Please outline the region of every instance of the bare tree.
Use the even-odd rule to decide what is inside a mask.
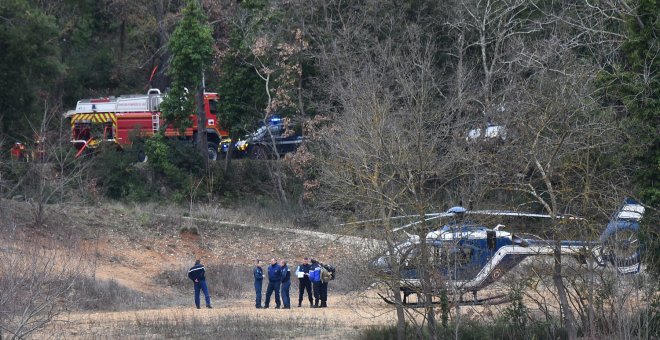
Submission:
[[[458,147],[463,139],[462,131],[466,131],[466,124],[459,119],[458,111],[446,106],[451,102],[444,96],[436,64],[437,47],[421,27],[412,24],[403,27],[399,39],[369,40],[360,21],[364,20],[366,13],[358,13],[353,16],[344,17],[345,25],[333,43],[320,53],[329,78],[326,87],[335,109],[330,106],[333,122],[324,132],[322,145],[315,150],[322,158],[318,166],[322,207],[331,210],[349,210],[359,218],[379,220],[372,224],[384,242],[384,250],[388,255],[390,272],[380,274],[387,287],[382,293],[394,302],[398,319],[397,334],[402,339],[406,320],[417,326],[419,332],[425,327],[436,336],[436,321],[434,302],[443,284],[437,274],[431,249],[426,242],[426,235],[432,227],[424,222],[425,214],[437,211],[437,201],[448,198],[457,184],[456,179],[467,174],[459,170],[465,162]],[[398,225],[395,216],[412,213],[420,222],[412,229],[420,243],[417,255],[411,258],[400,248],[401,234],[393,231]],[[406,306],[401,297],[402,288],[418,292],[423,306],[422,323],[417,323],[419,312]],[[402,286],[401,269],[416,265],[420,278],[420,287]]]
[[[9,339],[22,339],[45,327],[54,322],[64,321],[60,318],[76,303],[67,296],[72,290],[76,281],[87,268],[82,256],[77,256],[74,249],[51,249],[21,241],[12,242],[13,247],[0,251],[0,270],[3,274],[0,278],[0,339],[4,334]]]
[[[499,157],[489,159],[498,166],[498,173],[502,176],[501,187],[524,195],[552,217],[551,234],[555,241],[554,263],[552,277],[557,292],[564,324],[571,338],[577,337],[577,323],[566,287],[563,270],[563,258],[561,250],[561,239],[570,235],[575,226],[560,218],[559,214],[570,213],[584,215],[593,214],[602,198],[617,195],[607,192],[620,190],[621,181],[610,171],[603,172],[599,165],[602,160],[602,151],[612,149],[621,134],[617,130],[611,113],[600,112],[591,95],[592,89],[587,85],[593,83],[594,69],[575,63],[567,52],[561,63],[563,67],[572,66],[571,70],[560,73],[538,71],[534,77],[525,81],[525,90],[517,92],[515,99],[511,98],[515,112],[511,114],[507,123],[511,133],[507,141],[498,150]],[[595,187],[596,183],[608,187]]]
[[[85,159],[76,159],[74,150],[69,141],[69,125],[67,120],[60,116],[60,107],[56,105],[51,108],[45,105],[43,116],[38,126],[32,126],[33,134],[33,139],[28,145],[29,162],[21,164],[14,164],[14,171],[18,173],[18,178],[12,185],[5,195],[11,197],[20,193],[32,207],[35,225],[42,225],[48,205],[59,199],[60,203],[67,199],[77,199],[84,198],[86,189],[90,185],[86,181],[86,173],[91,163]]]

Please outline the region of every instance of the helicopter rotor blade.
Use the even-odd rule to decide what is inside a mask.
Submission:
[[[400,227],[394,228],[393,231],[397,231],[408,228],[423,222],[424,221],[428,221],[440,218],[453,217],[464,214],[467,215],[503,216],[542,218],[552,218],[552,216],[547,214],[526,213],[513,211],[499,210],[486,210],[462,211],[452,207],[448,212],[438,213],[432,213],[424,214],[425,219],[410,223]],[[342,226],[357,225],[382,221],[385,219],[370,219],[368,220],[364,220],[339,224],[338,226]],[[390,220],[395,220],[415,218],[419,218],[421,215],[416,214],[412,215],[406,215],[391,217]],[[560,219],[579,220],[584,220],[584,218],[567,215],[558,215],[554,217]]]
[[[419,224],[423,222],[429,221],[440,218],[447,217],[455,216],[457,214],[451,213],[442,213],[444,214],[439,214],[436,216],[429,217],[419,221],[413,222],[403,226],[395,228],[391,231],[395,232],[404,229],[406,229],[412,226]]]
[[[385,219],[370,219],[368,220],[364,220],[339,224],[336,226],[343,226],[356,225],[369,223],[382,221]],[[391,220],[396,220],[410,218],[418,217],[420,216],[416,214],[414,215],[407,215],[397,216],[389,218]],[[423,215],[426,217],[429,216],[435,216],[444,214],[446,213],[431,213]]]
[[[477,210],[473,211],[466,211],[466,214],[475,215],[500,216],[526,217],[541,218],[552,218],[552,216],[547,214],[525,213],[518,212],[512,211],[490,210]],[[574,216],[566,215],[558,215],[554,217],[560,219],[580,220],[584,220],[584,218]]]

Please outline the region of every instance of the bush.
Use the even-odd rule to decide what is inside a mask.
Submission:
[[[123,199],[129,201],[141,202],[150,199],[156,191],[148,177],[144,168],[136,166],[137,159],[138,147],[133,148],[122,152],[118,151],[114,146],[104,145],[98,151],[90,169],[90,173],[92,177],[101,188],[101,192],[106,196],[113,199]]]
[[[219,298],[233,298],[240,299],[252,294],[253,286],[253,278],[251,268],[236,265],[216,264],[205,265],[207,284],[208,282],[210,294],[214,297]],[[188,266],[182,266],[178,269],[167,269],[159,274],[156,279],[157,283],[173,287],[182,291],[191,291],[192,287],[192,283],[187,276]]]
[[[144,148],[148,158],[148,163],[151,168],[159,178],[173,188],[178,189],[185,188],[189,185],[188,181],[190,176],[199,176],[204,175],[204,158],[190,142],[167,138],[160,134],[157,134],[145,141]]]
[[[204,158],[193,148],[192,143],[165,138],[161,134],[145,140],[135,138],[132,146],[120,151],[113,145],[104,145],[97,150],[90,173],[102,189],[102,193],[109,198],[130,201],[141,202],[157,198],[178,198],[178,201],[185,201],[189,190],[193,183],[195,178],[204,176]],[[147,165],[138,163],[139,155],[144,152],[148,156]]]
[[[565,339],[567,335],[561,334],[560,336],[554,337],[547,333],[544,328],[542,323],[532,323],[527,330],[527,332],[514,334],[508,332],[508,325],[498,322],[487,324],[480,321],[468,319],[463,319],[460,324],[458,331],[458,339],[465,340],[496,340],[531,339],[542,340]],[[374,326],[364,330],[357,338],[361,340],[384,339],[396,339],[397,330],[396,326]],[[417,329],[407,324],[405,332],[406,339],[430,338],[428,328],[421,329]],[[455,339],[455,324],[450,324],[449,327],[442,327],[438,324],[437,333],[437,338],[442,339]]]
[[[148,139],[133,138],[133,145],[119,152],[114,145],[103,145],[96,152],[90,173],[104,196],[114,199],[137,202],[153,200],[168,200],[180,203],[188,202],[193,195],[196,200],[219,198],[224,205],[234,204],[247,196],[261,205],[267,205],[277,197],[268,168],[270,163],[265,161],[246,159],[234,160],[229,174],[224,172],[224,160],[209,163],[209,172],[205,168],[205,160],[190,141],[171,139],[158,134]],[[286,190],[288,197],[297,197],[302,193],[300,181],[293,176],[289,168],[283,164],[282,169]],[[147,154],[147,164],[138,163],[140,153]]]
[[[76,279],[72,289],[72,298],[76,303],[77,308],[83,310],[93,310],[112,311],[143,308],[157,305],[156,301],[153,301],[153,297],[149,297],[119,284],[114,280],[99,280],[86,276],[81,276]]]
[[[179,229],[180,234],[184,234],[199,235],[199,228],[196,226],[184,226]]]

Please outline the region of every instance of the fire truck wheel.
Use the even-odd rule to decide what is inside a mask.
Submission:
[[[264,160],[268,158],[267,151],[263,146],[259,145],[255,145],[250,149],[249,154],[249,158],[253,159]]]
[[[139,150],[137,154],[138,162],[143,163],[148,161],[148,157],[144,151],[143,150]]]
[[[218,157],[218,145],[214,143],[209,142],[208,145],[208,158],[211,160],[216,161]]]

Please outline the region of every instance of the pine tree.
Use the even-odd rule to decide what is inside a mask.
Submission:
[[[207,142],[205,126],[206,119],[203,107],[203,95],[204,91],[203,74],[211,62],[213,54],[213,40],[211,27],[206,23],[206,18],[197,0],[189,0],[183,11],[183,18],[178,23],[175,30],[171,36],[168,46],[172,55],[172,59],[168,73],[172,81],[171,88],[166,99],[162,105],[164,119],[169,123],[182,130],[191,126],[190,114],[195,111],[195,103],[197,103],[198,131],[196,142],[202,153],[206,154]]]

